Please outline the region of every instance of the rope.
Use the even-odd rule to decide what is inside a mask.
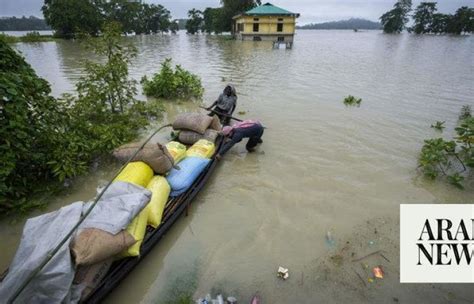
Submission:
[[[112,179],[108,183],[105,188],[101,191],[87,211],[81,217],[77,224],[70,231],[53,250],[49,253],[38,267],[32,272],[30,274],[15,292],[11,298],[6,302],[9,304],[14,302],[26,287],[33,279],[47,264],[57,253],[60,249],[74,233],[75,231],[82,223],[92,211],[94,209],[98,202],[116,178],[123,170],[137,155],[144,147],[158,132],[167,127],[172,126],[169,124],[161,127],[151,134],[148,138],[118,171]]]

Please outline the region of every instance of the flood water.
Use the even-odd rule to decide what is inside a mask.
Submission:
[[[203,103],[210,104],[229,81],[235,85],[238,93],[238,110],[247,112],[241,117],[261,120],[266,127],[263,144],[256,153],[247,154],[243,143],[234,147],[221,162],[207,186],[196,199],[188,217],[182,217],[159,244],[107,299],[105,303],[166,303],[189,291],[196,298],[219,292],[237,297],[240,303],[248,303],[253,294],[258,293],[265,303],[397,303],[472,303],[474,299],[472,284],[399,284],[399,205],[403,203],[474,203],[474,184],[467,184],[464,192],[442,182],[430,182],[421,177],[417,169],[417,157],[424,139],[442,136],[452,137],[461,107],[466,104],[474,107],[474,37],[385,35],[377,31],[298,31],[293,50],[276,50],[264,42],[238,42],[215,37],[179,35],[135,37],[128,38],[139,48],[138,56],[130,71],[136,80],[157,71],[167,56],[201,77],[205,90]],[[81,59],[92,56],[74,42],[61,41],[15,45],[37,72],[51,83],[54,96],[70,91],[81,74]],[[102,164],[88,176],[79,178],[67,192],[51,201],[47,211],[75,201],[92,199],[97,187],[105,184],[118,167],[111,164]],[[24,219],[14,223],[4,221],[0,223],[0,269],[7,267],[19,242]],[[180,112],[198,110],[199,102],[166,103],[165,123]],[[374,282],[366,281],[372,267],[380,264],[385,268],[385,279]],[[376,250],[384,250],[386,259],[372,257],[355,264],[346,256],[359,257]],[[360,107],[346,108],[341,101],[350,94],[364,99]],[[290,269],[290,277],[286,282],[275,277],[279,265]],[[446,128],[442,135],[429,127],[436,121],[445,121]],[[328,231],[335,242],[327,240]],[[167,132],[158,137],[164,141]],[[342,262],[333,256],[343,256]]]

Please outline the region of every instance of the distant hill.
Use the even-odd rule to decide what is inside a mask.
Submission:
[[[376,30],[382,28],[380,22],[374,22],[369,20],[356,18],[350,18],[352,19],[337,21],[321,23],[309,24],[302,26],[297,26],[298,29],[324,29],[322,30],[331,29],[338,29],[342,30],[349,29],[357,29]]]
[[[46,24],[45,20],[33,16],[27,17],[24,16],[20,18],[14,17],[4,17],[0,18],[0,31],[31,31],[48,30],[52,29]]]

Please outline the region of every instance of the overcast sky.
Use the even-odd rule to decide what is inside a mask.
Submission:
[[[304,24],[314,22],[320,22],[345,19],[352,17],[358,17],[376,21],[384,12],[392,8],[395,0],[272,0],[271,3],[293,12],[300,13],[301,17],[297,20],[299,24]],[[42,17],[41,8],[43,0],[0,0],[0,16],[20,16],[24,15],[28,16],[32,15]],[[192,8],[204,9],[206,7],[218,7],[221,1],[217,0],[144,0],[148,3],[158,3],[163,5],[170,10],[174,18],[185,18],[188,10]],[[458,8],[462,6],[467,6],[474,7],[474,0],[442,0],[438,2],[438,11],[445,13],[452,13]],[[413,1],[414,7],[421,1]],[[263,3],[268,1],[262,0]]]

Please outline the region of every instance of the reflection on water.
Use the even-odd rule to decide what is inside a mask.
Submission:
[[[179,221],[158,246],[130,275],[108,299],[109,303],[164,302],[174,295],[176,286],[186,285],[199,296],[213,290],[227,291],[245,300],[258,291],[267,303],[314,303],[315,299],[332,300],[332,295],[343,292],[348,300],[358,291],[318,286],[299,286],[295,277],[283,283],[276,279],[275,272],[279,265],[287,266],[294,275],[299,274],[330,253],[324,241],[328,230],[339,240],[351,237],[360,225],[374,218],[389,217],[387,236],[397,242],[399,203],[473,202],[474,194],[473,184],[463,192],[442,183],[429,183],[417,174],[417,156],[424,138],[440,136],[428,126],[436,120],[446,121],[445,136],[452,134],[461,105],[474,105],[474,37],[384,35],[378,32],[326,31],[299,31],[293,50],[272,50],[271,44],[231,41],[215,37],[179,35],[161,35],[127,38],[137,45],[139,52],[130,72],[137,80],[156,71],[167,56],[200,76],[205,87],[204,104],[214,101],[227,82],[235,83],[239,95],[238,108],[248,113],[243,117],[261,119],[267,127],[263,144],[257,153],[247,154],[242,144],[233,148],[219,166],[206,188],[195,201],[190,216]],[[81,74],[81,60],[91,55],[76,42],[63,41],[16,45],[39,74],[50,81],[55,95],[72,90],[74,82]],[[109,164],[75,183],[67,195],[58,198],[48,209],[56,209],[60,204],[91,198],[97,186],[106,182],[117,166]],[[385,281],[389,289],[372,290],[365,300],[372,302],[391,302],[394,295],[404,294],[408,303],[421,294],[439,295],[425,285],[414,288],[399,284],[397,275]],[[22,223],[12,224],[3,222],[1,240],[9,249],[0,253],[2,268],[8,264],[19,241]],[[166,103],[168,122],[179,112],[198,109],[197,103]],[[345,108],[341,99],[350,94],[363,98],[361,108]],[[459,296],[474,298],[469,286],[457,285],[456,292]],[[396,248],[392,255],[392,263],[397,263]],[[168,132],[163,132],[158,139],[165,140]]]

